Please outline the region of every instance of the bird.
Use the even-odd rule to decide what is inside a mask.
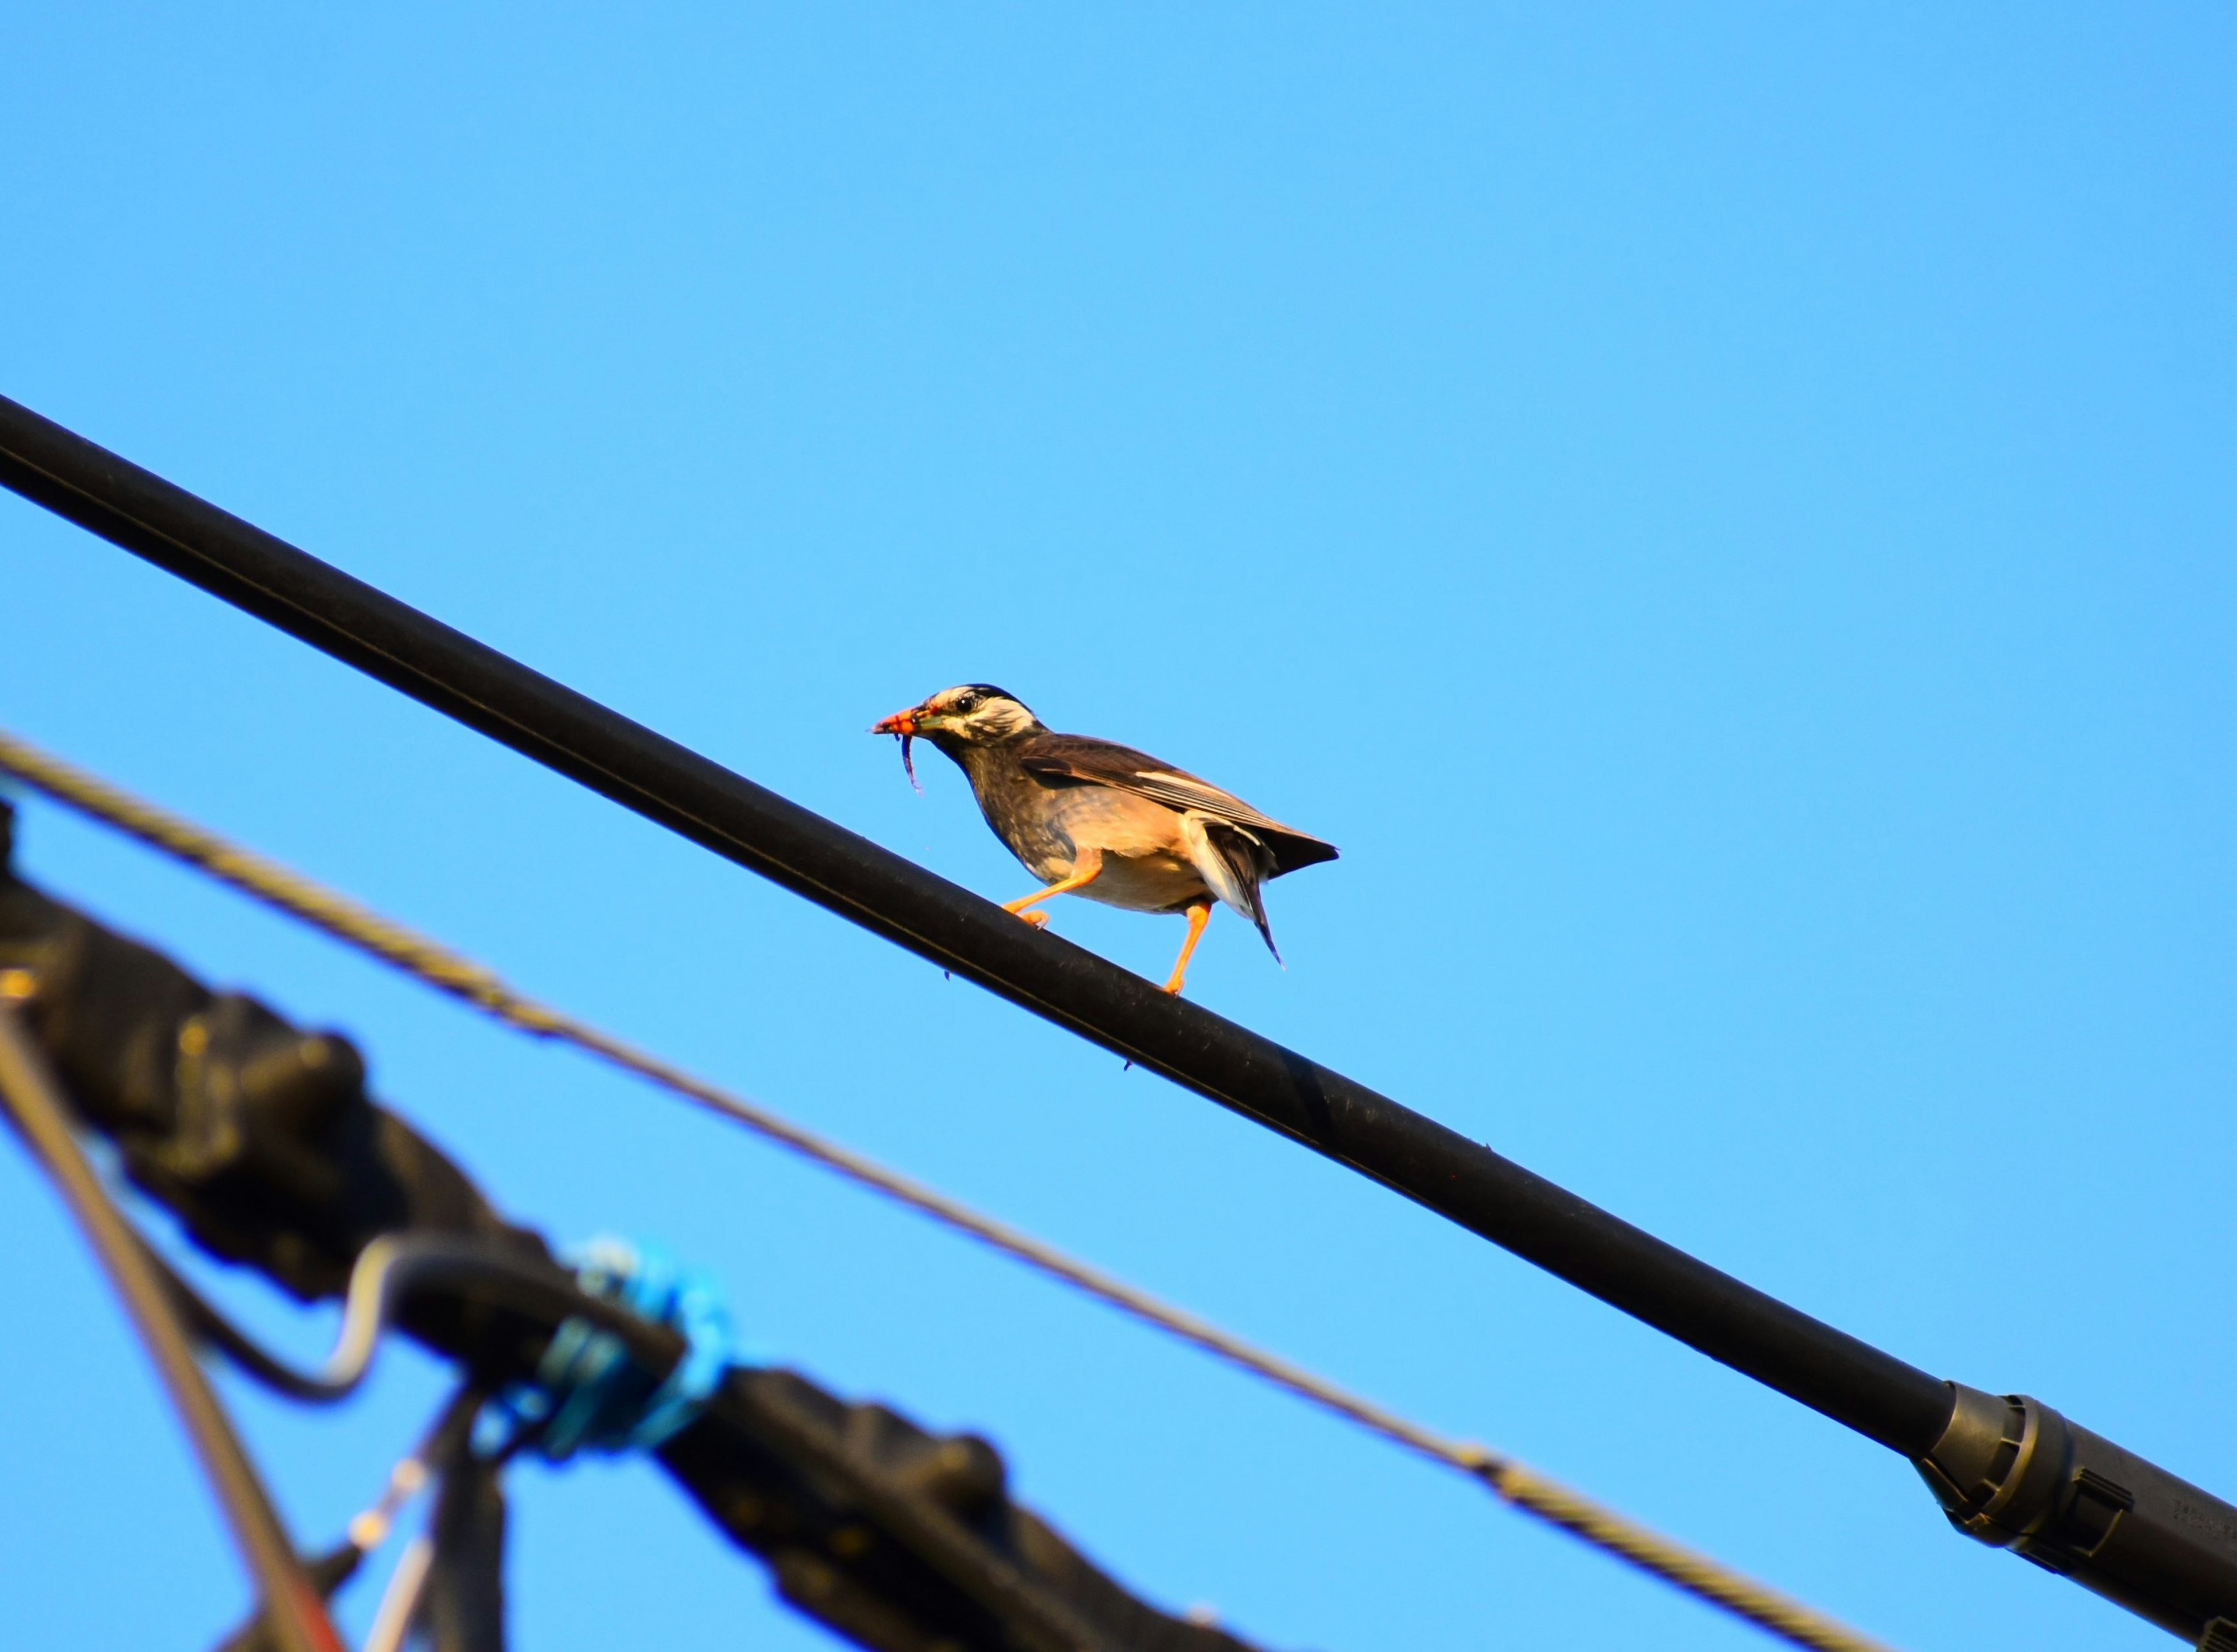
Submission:
[[[1045,886],[1003,909],[1039,928],[1049,921],[1040,905],[1058,895],[1075,895],[1131,910],[1187,915],[1188,932],[1163,991],[1178,995],[1216,899],[1250,920],[1280,962],[1264,903],[1262,884],[1292,870],[1339,857],[1336,846],[1272,819],[1227,791],[1138,750],[1099,738],[1053,731],[1017,697],[989,684],[969,684],[947,689],[874,723],[869,732],[896,736],[913,784],[910,741],[926,739],[961,768],[992,831]]]

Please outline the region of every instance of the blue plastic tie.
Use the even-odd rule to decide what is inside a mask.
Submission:
[[[663,1247],[603,1235],[565,1257],[584,1289],[685,1336],[688,1350],[667,1378],[655,1386],[631,1358],[619,1337],[571,1317],[555,1332],[532,1378],[510,1384],[492,1399],[478,1428],[478,1444],[493,1453],[540,1425],[534,1449],[558,1463],[584,1449],[612,1454],[657,1448],[698,1416],[732,1359],[731,1329],[726,1306],[710,1272],[683,1266]]]

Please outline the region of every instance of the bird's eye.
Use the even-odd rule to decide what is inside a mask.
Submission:
[[[960,712],[967,713],[977,709],[980,702],[979,696],[974,693],[967,693],[960,697],[955,704],[955,710]]]

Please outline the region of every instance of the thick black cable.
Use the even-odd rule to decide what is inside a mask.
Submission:
[[[10,1005],[0,1001],[0,1103],[53,1181],[108,1274],[147,1347],[221,1503],[242,1556],[255,1580],[280,1652],[341,1652],[341,1645],[259,1476],[195,1358],[187,1329],[162,1278],[148,1265],[148,1256],[75,1139],[68,1107],[43,1055]]]
[[[1726,1274],[1439,1124],[1057,937],[1019,923],[998,908],[426,616],[8,400],[0,397],[0,483],[558,772],[1073,1032],[1354,1168],[1686,1343],[1909,1457],[1930,1450],[1951,1416],[1952,1391],[1940,1380]]]
[[[515,1247],[484,1238],[416,1232],[378,1239],[361,1252],[353,1271],[342,1327],[323,1372],[299,1381],[321,1383],[338,1395],[349,1391],[366,1376],[382,1334],[407,1296],[441,1286],[466,1300],[510,1308],[525,1318],[554,1325],[569,1318],[582,1318],[616,1336],[650,1379],[663,1380],[685,1351],[683,1335],[581,1288],[564,1270],[523,1257]],[[846,1441],[829,1442],[778,1388],[758,1394],[755,1408],[759,1426],[782,1439],[790,1456],[814,1463],[891,1530],[906,1534],[922,1552],[936,1557],[946,1573],[999,1607],[1023,1643],[1041,1652],[1086,1652],[1103,1645],[1105,1638],[1047,1591],[1033,1586],[917,1497],[888,1483],[884,1476]]]

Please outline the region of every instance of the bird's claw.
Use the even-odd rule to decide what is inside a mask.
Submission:
[[[1032,927],[1038,928],[1045,928],[1049,922],[1049,915],[1044,910],[1026,910],[1016,914],[1021,920]]]

